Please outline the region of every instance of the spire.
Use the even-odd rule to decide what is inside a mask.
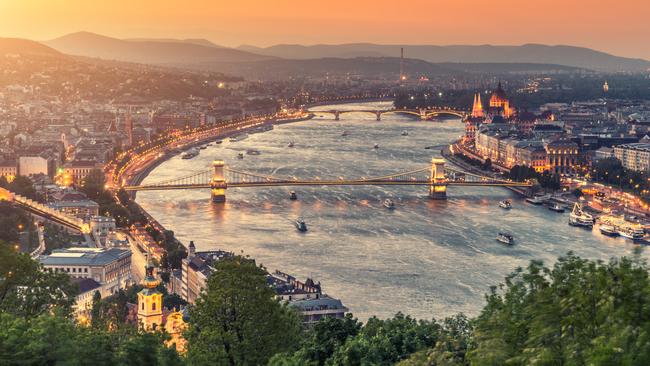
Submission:
[[[483,111],[483,107],[480,96],[480,93],[476,93],[474,97],[474,99],[471,116],[474,117],[483,117],[484,115]]]

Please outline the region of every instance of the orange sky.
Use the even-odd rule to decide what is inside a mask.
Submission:
[[[230,0],[0,0],[0,36],[28,38],[42,40],[81,30],[122,38],[133,37],[205,38],[222,45],[235,46],[243,43],[264,46],[279,43],[300,43],[305,44],[363,42],[421,44],[518,44],[527,43],[568,44],[590,47],[624,56],[650,58],[650,0],[320,0]]]

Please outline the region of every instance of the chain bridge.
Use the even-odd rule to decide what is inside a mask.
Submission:
[[[222,160],[213,161],[211,170],[197,172],[181,177],[168,180],[140,185],[122,186],[127,191],[168,190],[191,189],[210,189],[212,202],[225,202],[227,188],[309,186],[323,187],[332,186],[426,186],[429,190],[429,195],[432,199],[445,200],[447,186],[476,186],[529,187],[533,185],[529,182],[518,182],[473,174],[445,166],[445,159],[433,158],[430,165],[419,169],[399,172],[385,176],[349,178],[342,177],[334,178],[324,178],[316,177],[308,179],[293,177],[279,177],[247,172],[228,168]]]

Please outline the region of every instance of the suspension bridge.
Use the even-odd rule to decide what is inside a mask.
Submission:
[[[445,166],[445,159],[434,158],[428,166],[418,169],[399,172],[389,175],[373,177],[362,177],[350,179],[343,177],[323,179],[319,177],[308,179],[303,179],[295,177],[279,177],[247,172],[228,168],[223,161],[217,160],[212,163],[212,170],[196,172],[182,177],[142,185],[122,186],[127,191],[177,190],[186,189],[210,189],[212,202],[225,202],[227,188],[265,187],[315,186],[319,187],[338,186],[427,186],[429,190],[429,195],[432,199],[445,200],[447,186],[526,187],[532,186],[531,182],[518,182],[473,174]]]
[[[433,108],[411,109],[400,109],[395,108],[391,109],[358,109],[340,110],[336,109],[328,110],[307,110],[306,112],[316,115],[323,115],[328,114],[334,116],[334,119],[338,121],[343,113],[366,113],[374,115],[377,121],[381,121],[382,115],[389,114],[406,114],[415,116],[422,120],[424,120],[443,115],[448,115],[458,117],[463,119],[467,116],[467,112],[465,111],[448,108]]]

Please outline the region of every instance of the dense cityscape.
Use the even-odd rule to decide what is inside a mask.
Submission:
[[[225,47],[204,39],[110,37],[84,31],[58,37],[0,37],[0,365],[512,365],[650,365],[650,280],[646,245],[650,245],[650,64],[641,53],[628,58],[583,47],[530,44],[502,46],[436,46],[429,42],[388,45],[367,43]],[[634,3],[640,13],[649,6]]]

